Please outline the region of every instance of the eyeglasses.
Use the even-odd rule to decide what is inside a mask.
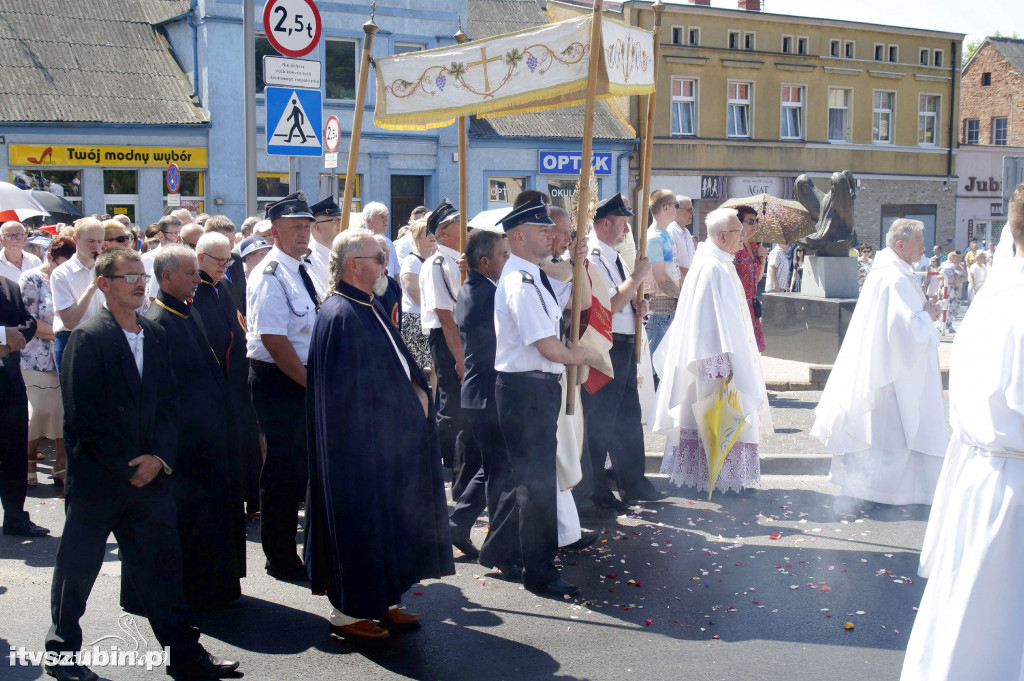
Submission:
[[[381,252],[374,256],[351,256],[352,259],[367,259],[376,260],[380,264],[385,266],[388,262],[389,256],[383,252]]]
[[[140,280],[144,283],[148,283],[151,279],[151,275],[145,274],[128,274],[124,275],[110,275],[104,278],[111,279],[124,279],[129,285],[133,285],[139,282]]]
[[[9,233],[0,235],[0,237],[8,239],[21,239],[26,237],[26,232],[19,233]]]
[[[199,253],[204,256],[204,260],[208,259],[214,262],[219,266],[222,266],[230,262],[230,258],[218,258],[210,254],[206,253]]]
[[[125,244],[132,240],[129,235],[120,235],[120,236],[108,238],[103,239],[106,242],[110,242],[114,241],[120,244]]]
[[[677,201],[674,205],[677,210],[680,206],[680,203],[678,202]]]

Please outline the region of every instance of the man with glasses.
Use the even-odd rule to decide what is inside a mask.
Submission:
[[[308,474],[306,424],[306,366],[311,334],[325,290],[310,272],[311,264],[305,260],[313,219],[304,194],[300,190],[268,206],[267,214],[276,243],[262,263],[262,271],[252,274],[247,283],[247,354],[250,364],[249,385],[258,420],[265,438],[267,452],[260,479],[261,538],[269,576],[294,582],[306,579],[306,572],[297,552],[295,540],[299,506],[305,499]]]
[[[245,311],[245,302],[246,280],[244,265],[240,252],[232,250],[227,268],[222,276],[230,287],[232,297],[244,317]],[[218,233],[226,237],[231,245],[235,244],[236,231],[235,224],[226,216],[218,215],[208,216],[208,218],[203,225],[203,235],[213,232]],[[199,241],[196,241],[196,247],[197,253]]]
[[[158,229],[155,235],[160,244],[155,248],[148,251],[141,257],[147,274],[152,276],[153,270],[153,260],[160,247],[170,243],[178,243],[180,239],[180,234],[183,224],[181,220],[172,214],[161,217],[157,223]],[[151,278],[147,294],[150,301],[156,298],[159,288],[156,278]]]
[[[332,243],[340,228],[341,208],[332,195],[309,207],[315,220],[312,226],[312,240],[309,258],[312,266],[311,273],[322,283],[325,288],[329,288],[332,282],[328,282],[328,264]],[[397,270],[394,275],[398,275]]]
[[[389,251],[388,272],[393,275],[400,274],[400,263],[394,249],[394,245],[388,233],[389,212],[387,207],[379,202],[371,202],[364,207],[362,214],[365,227],[375,234],[383,235],[387,241]]]
[[[24,250],[27,236],[26,230],[20,222],[14,221],[7,221],[0,226],[0,243],[4,244],[0,252],[0,275],[15,282],[19,280],[22,273],[41,265],[42,261],[37,257]]]
[[[75,222],[74,235],[76,246],[76,254],[57,267],[49,277],[55,311],[53,323],[54,338],[54,357],[59,377],[62,372],[62,355],[72,330],[95,315],[103,308],[104,294],[98,288],[93,273],[96,258],[103,250],[105,231],[102,223],[93,218],[82,218]]]

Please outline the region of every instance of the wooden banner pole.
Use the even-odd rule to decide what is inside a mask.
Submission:
[[[651,191],[650,182],[654,133],[653,129],[656,109],[656,92],[646,95],[647,110],[644,131],[641,179],[641,206],[636,215],[638,236],[637,249],[639,254],[646,254],[648,223],[650,219],[650,197]],[[656,0],[652,7],[654,14],[654,35],[653,74],[655,85],[657,84],[658,69],[660,54],[660,41],[662,17],[664,6],[661,0]],[[637,289],[634,350],[636,363],[640,363],[644,346],[641,341],[643,318],[639,311],[644,298],[644,285]]]
[[[365,106],[368,73],[371,61],[371,50],[373,38],[379,27],[374,23],[375,7],[375,1],[371,6],[371,18],[362,26],[365,36],[355,97],[355,102],[346,170],[340,230],[348,229],[354,190],[363,114]]]
[[[468,142],[467,120],[465,116],[459,116],[457,120],[458,132],[458,185],[459,197],[458,201],[460,226],[459,239],[459,254],[465,253],[468,228],[467,179],[467,140]],[[459,46],[467,41],[467,35],[462,31],[460,15],[459,20],[459,29],[454,36]],[[459,273],[464,284],[466,277],[466,271]]]
[[[588,230],[590,192],[597,188],[591,188],[589,183],[592,158],[592,143],[599,61],[604,58],[601,39],[601,22],[602,0],[594,0],[590,38],[590,47],[587,89],[586,94],[582,153],[576,230],[578,242],[587,238]],[[580,334],[581,290],[577,284],[584,276],[584,259],[577,257],[574,264],[570,340],[574,344],[578,343]],[[570,415],[574,414],[577,393],[576,386],[578,367],[572,364],[567,371],[567,384],[566,413]]]

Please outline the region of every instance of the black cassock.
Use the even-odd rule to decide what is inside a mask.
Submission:
[[[455,574],[436,425],[432,407],[428,418],[424,418],[421,403],[392,343],[396,344],[411,372],[411,379],[429,395],[429,385],[379,303],[360,290],[339,281],[335,293],[324,300],[314,325],[307,369],[307,427],[310,457],[311,504],[306,553],[314,594],[327,593],[333,605],[347,615],[362,619],[381,618],[409,587],[420,580]]]
[[[259,499],[259,479],[263,461],[257,422],[248,383],[249,363],[246,354],[246,343],[244,317],[239,310],[233,289],[225,278],[215,284],[205,272],[201,272],[202,282],[197,289],[192,306],[201,316],[207,338],[226,378],[235,428],[234,439],[241,461],[242,489],[244,499],[252,509]]]
[[[202,317],[183,302],[161,291],[145,315],[166,330],[179,396],[179,420],[178,455],[172,476],[182,554],[184,592],[189,605],[197,611],[225,605],[241,596],[240,580],[245,574],[245,522],[242,500],[240,465],[234,435],[234,427],[226,381],[205,335]]]

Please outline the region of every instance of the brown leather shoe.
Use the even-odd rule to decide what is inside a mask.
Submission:
[[[341,636],[353,638],[368,639],[382,639],[390,636],[390,632],[376,624],[371,620],[366,619],[347,625],[340,626],[331,624],[330,629],[331,633]]]
[[[396,608],[388,610],[382,621],[401,626],[415,626],[419,624],[421,619],[420,615],[415,613],[410,612]]]

